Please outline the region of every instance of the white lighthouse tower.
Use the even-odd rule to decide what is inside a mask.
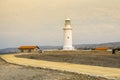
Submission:
[[[63,50],[74,50],[73,46],[72,45],[72,31],[71,22],[69,18],[65,20],[65,27],[63,28],[64,32],[64,41]]]

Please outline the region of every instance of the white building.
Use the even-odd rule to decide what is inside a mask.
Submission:
[[[37,46],[21,46],[17,49],[20,50],[17,52],[22,53],[39,53],[41,51],[39,47]]]
[[[72,45],[72,31],[71,22],[69,18],[65,20],[65,27],[63,28],[64,32],[64,41],[63,50],[74,50],[73,46]]]

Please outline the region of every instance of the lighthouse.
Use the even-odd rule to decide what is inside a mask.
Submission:
[[[72,45],[72,32],[71,21],[68,17],[65,21],[65,25],[63,29],[64,33],[64,41],[63,50],[74,50],[73,46]]]

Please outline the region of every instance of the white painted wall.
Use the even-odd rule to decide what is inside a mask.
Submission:
[[[72,28],[70,24],[70,19],[66,19],[65,22],[65,27],[63,28],[64,32],[64,41],[63,50],[73,50],[74,48],[72,46]]]

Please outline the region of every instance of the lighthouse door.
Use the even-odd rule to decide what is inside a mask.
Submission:
[[[66,38],[69,39],[69,36]]]

